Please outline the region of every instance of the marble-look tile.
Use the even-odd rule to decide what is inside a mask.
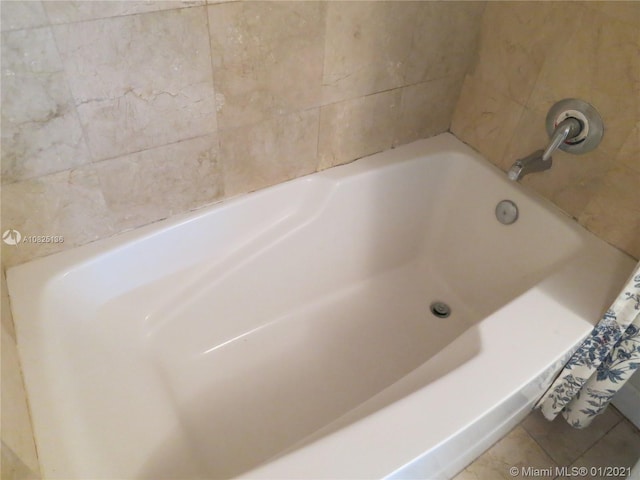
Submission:
[[[582,213],[594,194],[600,189],[605,177],[614,164],[609,154],[596,150],[583,155],[575,155],[560,151],[556,151],[553,155],[553,166],[549,170],[525,176],[520,183],[533,189],[542,196],[551,200],[559,207],[574,218],[578,218]]]
[[[125,0],[93,1],[79,0],[44,1],[44,7],[52,24],[69,23],[104,18],[173,9],[204,5],[204,0],[190,0],[178,1],[161,0],[157,1]]]
[[[275,114],[286,114],[319,106],[324,38],[324,12],[326,5],[320,2],[233,2],[208,6],[208,13],[219,129],[223,129],[258,123],[270,119]]]
[[[565,42],[562,48],[548,50],[538,76],[535,81],[535,85],[527,102],[527,107],[546,114],[553,104],[564,98],[579,98],[593,103],[591,96],[591,85],[593,77],[593,42],[591,37],[578,29]],[[587,37],[587,44],[583,44],[583,37]],[[587,19],[592,19],[594,14],[590,13]],[[583,11],[581,18],[586,15]],[[581,27],[584,22],[580,22]]]
[[[632,467],[640,458],[640,432],[629,421],[625,420],[617,425],[572,465],[576,467],[605,467],[609,466],[628,467]],[[609,479],[613,477],[604,475],[590,474],[589,477],[594,480]]]
[[[44,26],[48,24],[48,20],[41,1],[23,1],[25,0],[10,1],[4,0],[0,7],[0,31],[5,31],[23,29]]]
[[[538,150],[543,149],[548,145],[549,139],[545,126],[546,114],[525,107],[521,116],[516,125],[503,156],[497,164],[506,172],[516,160],[523,158]]]
[[[1,466],[0,477],[4,480],[37,480],[41,477],[29,468],[11,449],[11,448],[2,441],[1,448],[1,453],[0,468]]]
[[[562,47],[570,34],[576,29],[581,13],[580,4],[568,8],[564,2],[489,2],[484,12],[479,54],[479,60],[473,74],[507,97],[523,105],[527,102],[546,57],[552,50],[562,50],[563,56],[570,57]]]
[[[394,145],[401,145],[418,139],[425,138],[447,131],[450,125],[453,114],[463,81],[455,77],[445,77],[434,80],[417,84],[402,88],[399,117],[395,127]]]
[[[463,77],[476,52],[484,2],[331,2],[328,7],[323,80],[323,104],[331,103],[448,76]]]
[[[636,27],[640,24],[640,2],[634,1],[622,1],[609,0],[605,1],[599,1],[587,2],[586,7],[594,10],[613,18],[630,24]]]
[[[427,2],[329,2],[327,9],[325,54],[322,84],[323,104],[354,98],[406,85],[404,77],[407,66],[407,61],[411,51],[415,26],[421,10],[428,8]]]
[[[319,113],[318,109],[311,109],[306,111],[298,112],[287,115],[276,115],[272,119],[253,125],[219,131],[220,145],[220,156],[223,167],[225,195],[227,197],[256,190],[271,185],[314,172],[317,166],[317,150]]]
[[[589,428],[581,430],[575,429],[568,424],[561,415],[551,422],[545,419],[539,410],[534,411],[522,422],[522,426],[543,449],[551,459],[555,461],[559,466],[570,466],[605,434],[621,421],[622,417],[615,408],[609,407],[593,421]]]
[[[319,157],[320,161],[319,168],[323,169],[348,162],[364,156],[388,149],[392,146],[397,126],[401,99],[402,89],[396,89],[380,93],[332,104],[322,107],[320,115],[320,128],[318,146]]]
[[[115,230],[119,231],[147,224],[174,214],[188,211],[216,201],[222,196],[223,190],[221,168],[218,159],[218,143],[216,135],[209,135],[128,155],[111,160],[97,163],[91,167],[99,181],[100,187]]]
[[[80,118],[86,133],[89,146],[95,160],[109,158],[211,133],[217,130],[207,23],[206,7],[195,7],[54,26],[53,30]]]
[[[534,469],[551,469],[554,473],[556,465],[522,427],[518,426],[465,469],[453,480],[496,480],[500,479],[509,480],[517,477],[510,473],[510,468],[516,467],[520,470],[524,467],[530,467]],[[549,475],[542,475],[536,478],[554,478],[555,474]]]
[[[485,2],[466,1],[464,2],[422,2],[415,18],[412,43],[406,54],[406,70],[403,75],[405,85],[441,78],[447,76],[462,81],[477,54]],[[412,26],[410,21],[405,28]]]
[[[64,75],[62,63],[55,46],[50,27],[3,33],[1,50],[2,68],[2,83],[1,87],[2,105],[1,113],[2,123],[2,183],[8,183],[23,180],[71,168],[89,161],[89,153],[85,143],[82,130]]]
[[[640,173],[624,165],[617,164],[607,174],[580,216],[578,221],[595,234],[637,259],[640,258],[640,187]]]
[[[476,53],[484,2],[330,2],[327,9],[326,39],[322,87],[324,104],[332,103],[449,76],[461,79],[468,68]]]
[[[29,469],[39,471],[38,462],[26,397],[16,343],[5,329],[4,324],[0,335],[1,347],[1,369],[2,387],[1,392],[2,440]]]
[[[596,14],[592,20],[585,14],[581,32],[586,28],[595,29],[597,33],[595,41],[594,75],[591,96],[601,115],[605,126],[605,133],[600,148],[614,154],[626,140],[640,119],[640,31],[637,23],[633,25],[614,19],[608,21]]]
[[[2,186],[2,230],[10,228],[18,230],[23,236],[40,235],[64,236],[64,243],[21,243],[16,246],[4,246],[2,252],[4,266],[10,266],[89,242],[115,233],[113,228],[96,173],[89,166]]]
[[[528,102],[529,107],[545,114],[554,103],[564,98],[580,98],[594,105],[601,115],[605,126],[605,134],[598,149],[615,155],[634,127],[640,114],[640,36],[636,26],[607,17],[596,10],[585,9],[578,27],[562,48],[549,49],[534,89]]]
[[[218,142],[215,133],[127,155],[115,159],[90,164],[80,168],[27,181],[4,185],[2,193],[2,229],[14,228],[24,235],[56,235],[64,237],[64,243],[35,244],[23,243],[3,248],[3,261],[9,266],[90,242],[129,229],[210,204],[222,197],[224,191],[222,170],[218,157]]]
[[[496,89],[473,76],[467,75],[452,119],[451,130],[458,138],[475,148],[494,164],[499,164],[503,158],[507,147],[516,130],[519,120],[524,112],[524,107],[500,93]]]

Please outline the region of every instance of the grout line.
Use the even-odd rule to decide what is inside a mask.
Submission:
[[[321,166],[320,153],[320,134],[322,122],[322,113],[324,105],[323,98],[323,91],[325,68],[327,45],[327,29],[329,13],[329,5],[326,3],[322,3],[319,7],[323,9],[322,42],[322,68],[320,78],[319,101],[319,105],[315,106],[318,108],[318,123],[316,143],[316,167],[315,171],[317,172],[321,171],[320,166]]]
[[[105,158],[81,164],[74,167],[60,170],[41,175],[4,183],[1,185],[3,186],[39,180],[55,175],[86,169],[107,162],[120,159],[124,157],[178,144],[180,143],[216,135],[219,148],[218,130],[182,139],[160,145],[153,146]]]
[[[66,88],[66,92],[68,96],[68,101],[73,112],[74,117],[80,128],[81,134],[81,138],[73,152],[77,154],[78,148],[78,144],[83,143],[86,150],[87,160],[80,165],[55,172],[51,172],[47,175],[53,174],[65,171],[70,171],[92,163],[96,160],[88,139],[87,130],[80,116],[74,92],[69,81],[69,73],[66,68],[66,63],[59,46],[58,37],[56,34],[48,12],[42,4],[44,14],[47,20],[47,27],[51,36],[55,50],[57,54],[61,69],[62,79]],[[34,178],[40,178],[43,176],[35,176]]]
[[[525,417],[519,425],[521,425],[523,429],[533,440],[541,449],[542,451],[556,463],[553,459],[550,454],[547,450],[535,437],[531,435],[527,429],[523,426],[523,424],[528,417]],[[533,410],[529,415],[530,415],[537,410]],[[540,414],[539,411],[538,414]]]
[[[572,460],[570,465],[566,465],[568,466],[573,465],[576,461],[582,457],[607,435],[610,431],[617,427],[619,423],[627,419],[616,409],[615,409],[619,416],[618,420],[608,429],[605,431],[596,439],[583,450],[577,457]],[[529,433],[526,428],[522,427],[526,431],[548,456],[552,458],[551,455],[546,448],[531,435]],[[564,418],[560,418],[561,413],[557,415],[559,416],[553,421],[560,421],[565,422]],[[524,423],[524,419],[521,423]],[[563,464],[558,466],[564,466]],[[616,407],[610,406],[614,408]]]
[[[189,5],[177,6],[170,8],[162,8],[155,10],[144,11],[129,13],[96,17],[70,21],[56,22],[57,23],[52,22],[45,8],[44,10],[50,26],[69,25],[99,21],[117,18],[122,18],[148,14],[167,12],[192,8],[207,7],[208,3],[202,3]],[[44,4],[48,0],[44,0]]]
[[[207,135],[215,134],[216,152],[216,161],[219,174],[221,178],[219,183],[221,186],[221,190],[219,198],[223,199],[226,198],[227,183],[226,178],[225,160],[222,154],[222,148],[220,131],[219,127],[218,110],[217,106],[218,102],[216,93],[217,91],[215,83],[215,67],[214,67],[211,29],[209,17],[209,9],[211,5],[206,2],[204,6],[207,29],[207,42],[210,60],[211,84],[213,95],[215,122],[215,130]]]
[[[600,445],[606,435],[607,435],[623,421],[624,417],[622,417],[619,422],[618,422],[610,429],[605,433],[590,446],[572,463],[572,465],[579,460],[584,458],[587,454],[593,450],[599,445]]]
[[[540,448],[543,453],[551,462],[554,466],[561,466],[556,461],[542,445],[535,439],[523,425],[524,421],[524,418],[518,425],[535,444]]]
[[[70,21],[52,22],[47,11],[43,5],[43,9],[47,23],[45,24],[26,27],[7,29],[3,29],[0,34],[29,30],[33,30],[47,27],[51,27],[91,22],[111,19],[115,18],[132,17],[130,16],[149,14],[162,12],[166,12],[191,8],[206,7],[220,4],[233,2],[238,0],[230,0],[209,4],[205,2],[191,5],[176,6],[171,8],[164,8],[153,10],[130,13],[103,16]],[[60,0],[42,0],[42,4],[49,2],[54,2]]]

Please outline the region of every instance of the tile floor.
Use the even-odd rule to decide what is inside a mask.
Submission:
[[[554,422],[548,422],[536,409],[526,419],[459,474],[453,480],[493,480],[521,478],[545,478],[562,480],[571,478],[596,479],[626,478],[626,475],[619,477],[591,475],[591,472],[583,476],[579,476],[579,470],[568,470],[568,473],[576,473],[573,477],[556,475],[556,467],[585,467],[616,466],[632,467],[640,457],[640,431],[611,405],[605,412],[594,420],[588,429],[578,430],[570,427],[560,415]],[[518,467],[518,475],[510,475],[511,467]],[[528,471],[523,471],[523,467],[533,467]],[[537,473],[533,469],[540,469]]]

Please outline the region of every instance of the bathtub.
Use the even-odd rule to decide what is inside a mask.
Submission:
[[[635,261],[590,234],[549,204],[515,183],[450,134],[442,134],[123,234],[12,268],[8,272],[8,283],[41,466],[45,478],[83,479],[242,478],[451,478],[525,416],[573,350],[612,301]],[[496,221],[495,206],[503,198],[516,202],[519,219],[509,226]],[[439,300],[451,308],[447,318],[434,315],[430,305]]]

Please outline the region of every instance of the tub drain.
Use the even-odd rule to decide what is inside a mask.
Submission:
[[[433,315],[439,318],[444,318],[448,317],[451,313],[451,309],[446,303],[437,301],[430,304],[430,308]]]
[[[519,213],[517,205],[513,201],[509,200],[501,200],[497,205],[495,209],[495,215],[499,222],[505,225],[510,225],[514,223],[518,218]]]

